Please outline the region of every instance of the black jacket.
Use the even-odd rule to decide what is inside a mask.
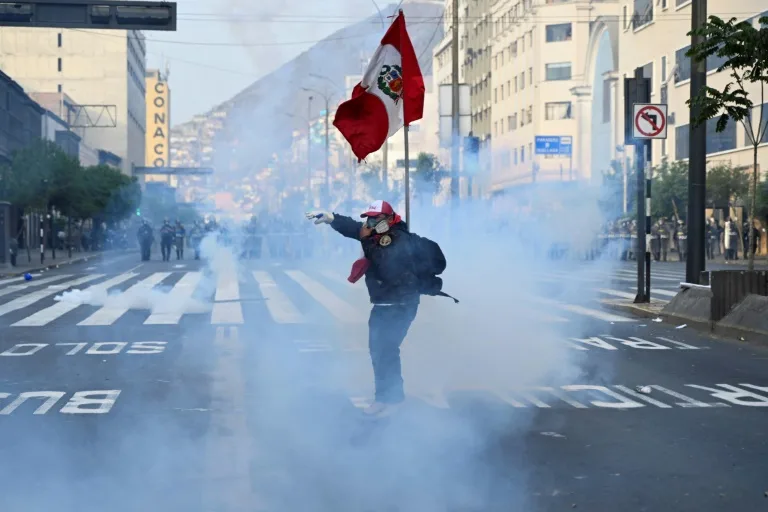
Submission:
[[[371,262],[364,277],[372,304],[418,304],[420,299],[420,281],[417,276],[422,272],[423,264],[431,259],[426,253],[434,243],[425,238],[409,232],[404,222],[400,222],[392,226],[386,234],[392,239],[391,243],[387,246],[380,245],[377,237],[372,236],[361,241],[360,233],[363,223],[346,216],[335,214],[331,227],[345,237],[360,241],[366,258]]]

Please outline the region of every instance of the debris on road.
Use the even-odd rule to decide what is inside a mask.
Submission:
[[[636,386],[635,390],[640,393],[645,394],[650,394],[651,392],[651,387],[646,385],[647,386]]]
[[[656,318],[651,321],[658,323],[661,323],[663,320],[659,317]]]
[[[688,324],[683,324],[681,325],[676,327],[676,329],[682,329],[688,326],[686,325]]]

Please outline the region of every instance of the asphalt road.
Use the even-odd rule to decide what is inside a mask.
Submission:
[[[367,307],[363,290],[344,283],[343,265],[314,262],[217,262],[213,270],[193,261],[141,263],[130,253],[101,263],[67,266],[35,276],[33,282],[0,281],[0,509],[4,511],[214,511],[339,512],[420,511],[678,511],[765,510],[768,472],[766,349],[742,343],[710,339],[691,330],[623,316],[603,309],[599,301],[633,293],[632,263],[619,265],[606,274],[583,265],[556,269],[530,278],[535,284],[477,308],[472,288],[460,290],[461,304],[425,298],[402,352],[408,401],[393,419],[364,422],[360,411],[372,394],[366,342]],[[680,263],[655,266],[654,298],[668,300],[684,277]],[[66,290],[94,288],[56,301]]]

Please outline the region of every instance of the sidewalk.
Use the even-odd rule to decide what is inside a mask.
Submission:
[[[44,263],[40,264],[40,254],[39,249],[36,251],[30,249],[31,262],[28,258],[26,250],[21,250],[17,257],[17,266],[11,266],[10,263],[5,266],[0,266],[0,277],[12,277],[47,269],[54,268],[61,265],[66,265],[79,262],[90,261],[100,259],[106,254],[110,254],[114,251],[78,252],[73,252],[70,259],[66,250],[62,251],[56,251],[56,257],[54,260],[51,249],[46,250],[45,255]]]

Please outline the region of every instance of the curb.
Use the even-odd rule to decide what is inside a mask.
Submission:
[[[103,251],[87,256],[82,257],[75,259],[69,259],[65,261],[52,261],[51,263],[45,264],[19,271],[4,272],[0,272],[0,278],[14,277],[21,276],[29,272],[36,272],[44,270],[47,270],[65,265],[69,265],[103,258],[104,252]]]
[[[690,318],[682,316],[663,314],[660,307],[657,311],[650,307],[627,303],[607,301],[602,304],[607,308],[619,312],[628,313],[634,316],[642,318],[661,318],[663,322],[669,325],[679,326],[684,323],[689,327],[711,336],[715,338],[719,337],[741,342],[748,341],[768,345],[768,333],[762,331],[743,328],[719,326],[710,322],[704,322],[699,319]]]

